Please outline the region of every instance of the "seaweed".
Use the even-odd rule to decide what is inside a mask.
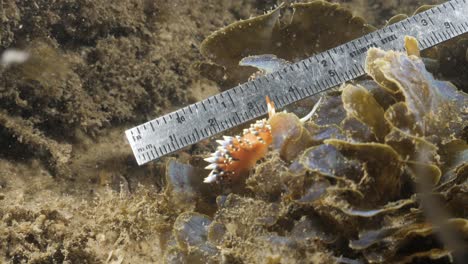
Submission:
[[[144,4],[139,1],[125,1],[112,8],[99,2],[58,2],[50,5],[40,0],[35,8],[30,1],[18,2],[8,1],[3,4],[9,9],[1,18],[6,24],[0,35],[2,45],[16,45],[25,36],[33,41],[23,49],[34,54],[31,61],[2,70],[2,77],[9,86],[1,87],[0,129],[2,152],[0,176],[0,261],[35,262],[69,262],[264,263],[449,263],[461,260],[467,244],[466,199],[468,175],[466,133],[467,129],[466,94],[425,69],[440,65],[439,51],[420,52],[414,39],[406,39],[407,53],[370,50],[367,62],[368,75],[325,95],[316,114],[304,124],[292,113],[278,113],[276,144],[250,173],[243,186],[204,185],[203,154],[214,146],[206,142],[178,154],[178,159],[165,159],[145,167],[137,168],[121,134],[125,122],[138,122],[178,104],[203,96],[190,91],[214,86],[199,83],[196,74],[188,71],[187,63],[202,59],[195,49],[205,31],[222,26],[225,21],[214,18],[226,14],[217,11],[230,9],[226,20],[250,16],[250,2],[196,2],[187,9],[182,5]],[[221,83],[225,74],[233,79],[239,60],[267,71],[316,52],[345,40],[318,29],[325,29],[336,33],[357,25],[356,36],[371,27],[334,4],[315,1],[307,4],[282,5],[274,12],[280,13],[273,26],[282,47],[267,43],[271,50],[254,53],[270,64],[259,64],[248,50],[258,50],[258,46],[244,47],[231,68],[221,65],[200,63],[207,73],[219,69],[216,77]],[[180,21],[170,21],[163,11],[195,17],[197,26],[179,27]],[[244,67],[243,81],[258,69]],[[91,16],[83,28],[75,24],[87,15]],[[56,21],[71,13],[64,28]],[[389,12],[388,3],[379,2],[383,12]],[[314,39],[305,38],[305,28],[314,34]],[[305,47],[303,40],[310,40],[317,47]],[[49,171],[72,178],[51,177]],[[248,26],[239,21],[234,27],[242,37],[239,25]],[[300,10],[317,15],[309,19]],[[34,59],[35,54],[44,54],[41,60]],[[281,36],[295,40],[287,44]],[[306,103],[294,107],[309,109]],[[337,21],[330,24],[331,13]],[[38,159],[49,166],[45,170]],[[15,30],[21,22],[26,27]],[[168,94],[175,91],[177,99]]]
[[[466,144],[462,144],[468,122],[466,107],[468,97],[449,82],[437,80],[426,68],[436,66],[442,61],[438,48],[421,52],[414,38],[405,37],[406,53],[387,51],[373,48],[368,51],[365,70],[368,76],[342,86],[339,91],[328,93],[312,120],[302,124],[294,114],[280,113],[272,123],[276,132],[271,154],[262,161],[246,181],[249,191],[237,194],[255,198],[252,203],[263,201],[280,208],[279,214],[270,217],[271,224],[267,231],[243,233],[242,240],[262,245],[268,253],[271,247],[283,253],[283,257],[275,256],[274,261],[296,261],[300,255],[295,255],[298,249],[309,252],[319,248],[329,256],[343,256],[334,260],[342,263],[373,262],[381,263],[386,262],[404,263],[416,261],[448,260],[453,253],[456,259],[466,243],[466,233],[455,217],[466,220],[466,210],[456,210],[463,198],[456,194],[466,189]],[[203,43],[202,52],[207,58],[223,67],[222,85],[239,82],[285,64],[271,59],[276,56],[287,61],[296,61],[321,50],[321,45],[303,47],[302,29],[312,26],[300,11],[316,8],[326,15],[316,15],[315,21],[326,20],[327,11],[338,7],[318,1],[305,4],[294,4],[290,7],[297,12],[288,17],[284,5],[260,17],[238,22],[216,32]],[[235,231],[246,229],[237,224],[244,219],[229,218],[220,223],[216,218],[225,213],[231,205],[223,202],[230,198],[217,197],[224,203],[213,215],[215,229],[219,231],[214,242],[223,249],[223,239],[233,239],[229,229],[236,225]],[[288,232],[300,218],[305,228],[309,220],[321,226],[321,235],[311,244],[304,245],[304,240],[288,236]],[[247,250],[245,242],[228,245],[234,261],[253,261],[252,254],[258,254],[255,249]],[[286,41],[270,37],[294,24],[296,36]],[[323,35],[314,35],[314,27],[310,27],[314,38],[309,43],[327,43]],[[243,211],[251,205],[233,205],[230,210]],[[242,214],[254,224],[257,213],[250,216],[247,210]],[[356,37],[373,27],[362,27],[353,33]],[[234,37],[250,37],[248,42],[234,42]],[[400,14],[387,23],[393,23],[406,17]],[[434,213],[427,213],[427,206],[434,204]],[[242,67],[244,64],[261,70],[252,76],[255,69]],[[423,6],[415,12],[420,12],[430,7]],[[362,20],[354,19],[362,22],[348,25],[364,25]],[[221,52],[221,47],[227,47],[227,52]],[[253,31],[261,37],[253,38]],[[256,208],[265,208],[263,203]],[[343,14],[348,20],[352,16]]]
[[[381,121],[384,119],[384,111],[383,109],[374,98],[373,95],[364,88],[359,86],[347,85],[342,92],[343,105],[345,109],[348,116],[354,117],[369,127],[372,132],[376,137],[381,142],[389,129],[387,124]]]
[[[200,48],[203,55],[211,61],[225,68],[225,78],[222,83],[223,88],[245,81],[255,71],[250,67],[243,67],[238,65],[242,58],[254,55],[272,54],[287,61],[296,61],[354,39],[372,31],[373,27],[365,23],[363,19],[353,16],[350,11],[339,6],[325,1],[318,0],[307,3],[296,3],[289,5],[281,5],[277,8],[263,15],[234,23],[215,32],[204,40]],[[293,9],[291,17],[280,15],[288,9]],[[245,41],[237,41],[241,38]],[[204,76],[209,78],[209,74]]]
[[[466,246],[466,210],[460,209],[466,184],[466,144],[462,144],[465,129],[468,125],[465,106],[468,96],[449,83],[437,80],[426,69],[414,39],[406,38],[407,53],[369,49],[366,63],[366,71],[371,80],[357,81],[327,95],[317,114],[304,124],[292,113],[278,113],[272,123],[276,132],[271,154],[258,164],[250,177],[245,181],[250,191],[218,197],[218,208],[213,215],[213,243],[232,259],[238,261],[259,261],[258,257],[269,260],[298,262],[301,257],[315,255],[318,248],[323,259],[331,258],[342,263],[367,262],[383,263],[387,262],[406,263],[417,261],[446,261],[453,256],[458,259]],[[297,228],[311,229],[311,220],[318,229],[299,235]],[[264,253],[257,252],[250,243],[264,247]],[[314,243],[308,242],[307,233],[316,239]],[[429,205],[434,205],[432,214],[427,211]]]

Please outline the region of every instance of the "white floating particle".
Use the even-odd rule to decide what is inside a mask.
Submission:
[[[3,67],[7,67],[13,64],[20,64],[25,62],[29,59],[30,55],[28,52],[16,49],[10,48],[12,49],[8,49],[3,52],[0,59],[0,63]]]

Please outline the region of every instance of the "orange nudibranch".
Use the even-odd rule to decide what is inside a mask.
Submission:
[[[234,136],[236,137],[224,136],[222,140],[217,140],[219,146],[215,152],[204,160],[210,163],[206,168],[213,171],[204,179],[205,184],[217,181],[222,181],[226,179],[231,180],[236,180],[242,175],[250,170],[254,167],[258,160],[262,159],[267,153],[272,142],[275,131],[272,131],[269,121],[276,114],[274,104],[267,95],[266,99],[268,110],[269,119],[258,120],[247,129],[244,129],[242,136]],[[310,118],[318,108],[319,103],[317,103],[308,115],[301,119],[303,123]]]

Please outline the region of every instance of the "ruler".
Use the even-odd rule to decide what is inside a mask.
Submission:
[[[428,10],[339,46],[290,65],[276,72],[265,75],[203,100],[130,129],[125,132],[138,164],[141,165],[200,141],[261,116],[267,113],[265,98],[267,94],[274,102],[276,107],[280,108],[305,98],[325,92],[331,88],[365,74],[364,63],[367,50],[372,47],[378,47],[387,50],[404,51],[404,35],[412,36],[417,39],[422,50],[426,49],[467,32],[468,28],[468,0],[452,0]]]

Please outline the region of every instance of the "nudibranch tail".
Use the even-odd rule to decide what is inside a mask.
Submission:
[[[303,123],[309,120],[315,113],[318,109],[318,108],[320,105],[323,98],[324,97],[320,97],[320,98],[317,103],[316,103],[312,109],[307,115],[300,119],[301,122]]]
[[[266,97],[266,101],[268,114],[270,118],[276,113],[274,102],[270,100],[270,99],[267,95]]]

